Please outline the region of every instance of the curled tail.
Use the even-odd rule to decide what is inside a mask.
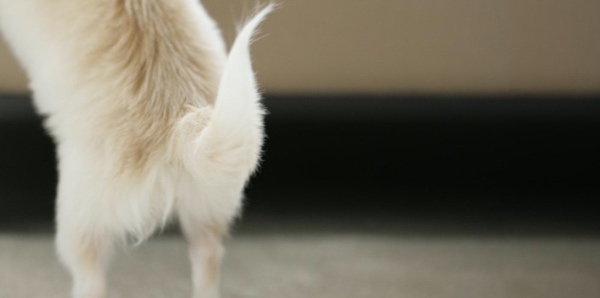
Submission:
[[[260,97],[251,63],[249,47],[257,27],[271,10],[273,6],[267,6],[249,21],[239,33],[229,54],[220,83],[214,107],[197,109],[185,115],[175,129],[175,152],[179,153],[183,165],[195,176],[202,176],[218,170],[230,173],[239,173],[246,177],[255,169],[259,161],[263,137],[263,119],[264,111],[260,102]]]

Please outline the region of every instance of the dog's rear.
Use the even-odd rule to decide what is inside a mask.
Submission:
[[[195,297],[218,297],[218,272],[222,252],[221,240],[239,209],[244,185],[258,163],[263,137],[262,110],[248,50],[254,30],[271,8],[262,9],[240,32],[228,57],[218,30],[203,8],[195,0],[58,0],[34,0],[24,1],[0,0],[0,21],[4,33],[29,75],[38,111],[47,117],[45,124],[56,140],[59,163],[59,182],[57,204],[57,244],[59,255],[74,277],[74,297],[96,298],[105,297],[105,268],[114,247],[132,237],[141,241],[176,214],[190,245]]]

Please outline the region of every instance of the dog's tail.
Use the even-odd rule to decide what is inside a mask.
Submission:
[[[267,6],[254,16],[243,28],[238,35],[231,50],[221,78],[216,101],[214,107],[197,109],[185,115],[175,129],[175,149],[180,157],[183,164],[192,174],[202,177],[203,173],[216,171],[235,172],[246,178],[255,169],[258,163],[263,139],[263,119],[264,111],[260,102],[260,97],[251,63],[249,47],[257,27],[271,10],[273,6]]]

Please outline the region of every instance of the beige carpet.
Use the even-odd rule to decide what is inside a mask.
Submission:
[[[600,298],[600,240],[593,237],[507,237],[472,235],[409,235],[321,232],[312,234],[308,231],[303,233],[241,233],[229,241],[222,286],[224,298],[258,297],[263,298],[298,298],[317,297],[340,298],[419,298],[423,297],[472,298]],[[174,298],[191,296],[185,244],[177,235],[166,235],[154,239],[138,248],[122,254],[117,258],[111,272],[111,297],[132,298],[166,297]],[[69,278],[55,258],[50,233],[21,233],[5,231],[0,233],[0,298],[48,298],[69,297]]]

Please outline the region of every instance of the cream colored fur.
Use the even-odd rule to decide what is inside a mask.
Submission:
[[[221,240],[240,208],[244,185],[258,163],[263,139],[263,114],[249,55],[249,46],[254,30],[269,11],[270,6],[258,13],[241,31],[228,56],[218,28],[198,1],[190,0],[0,0],[0,27],[29,76],[37,110],[46,117],[45,125],[56,141],[59,166],[56,243],[59,255],[73,276],[73,296],[77,298],[107,298],[106,277],[107,264],[115,247],[132,239],[141,242],[176,215],[189,242],[194,286],[194,297],[218,297],[218,274],[222,253]]]

